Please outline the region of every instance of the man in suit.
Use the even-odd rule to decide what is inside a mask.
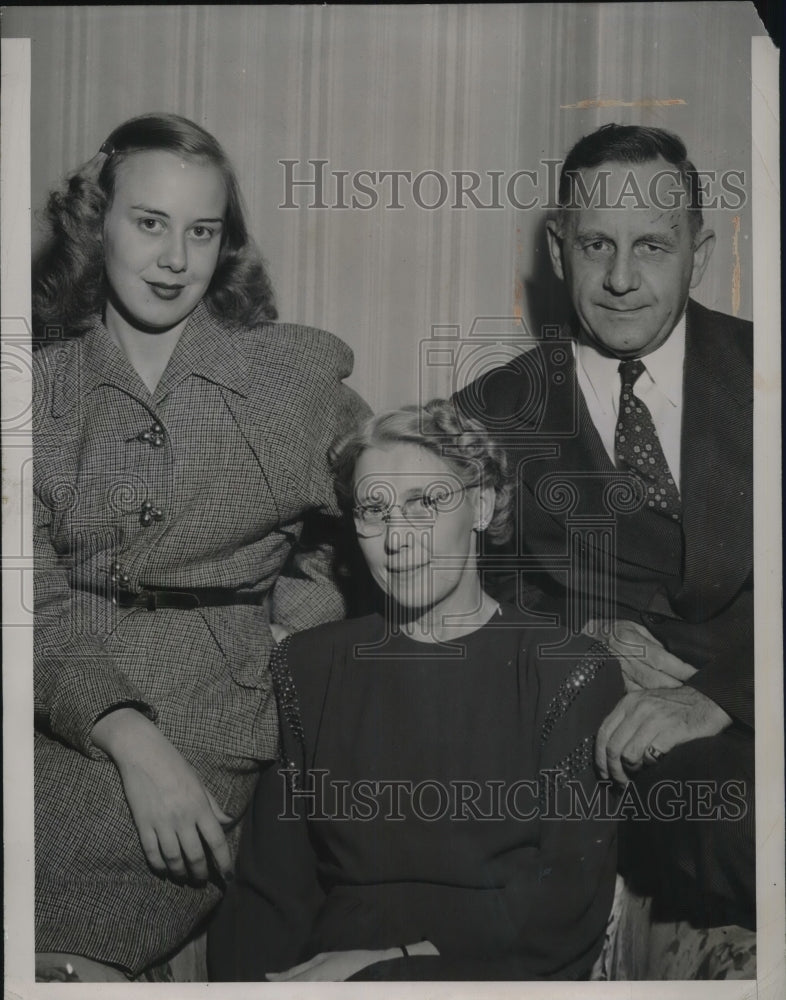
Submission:
[[[662,820],[636,825],[631,857],[662,886],[684,884],[708,921],[752,923],[755,906],[755,851],[753,827],[752,358],[752,324],[706,309],[688,298],[710,262],[715,236],[703,226],[700,183],[680,138],[660,129],[610,124],[581,139],[567,156],[560,177],[559,212],[546,228],[551,264],[570,296],[573,318],[570,340],[545,338],[535,349],[478,379],[455,397],[462,410],[503,434],[519,487],[513,579],[500,577],[502,596],[522,599],[524,581],[536,583],[543,596],[534,612],[551,613],[567,632],[594,627],[621,657],[628,693],[603,723],[597,736],[596,759],[601,772],[622,783],[634,778],[640,797]],[[689,818],[676,819],[665,805],[678,790]]]

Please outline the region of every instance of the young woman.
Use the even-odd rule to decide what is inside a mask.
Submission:
[[[342,381],[352,370],[352,354],[341,341],[321,331],[277,323],[270,284],[247,231],[235,174],[217,141],[196,124],[172,114],[152,114],[131,120],[115,129],[96,155],[50,198],[51,239],[36,268],[34,311],[42,347],[35,356],[35,476],[36,944],[41,978],[133,976],[180,945],[216,902],[231,871],[237,828],[260,762],[276,754],[277,722],[267,663],[276,629],[278,636],[344,615],[324,529],[338,514],[327,458],[330,442],[368,411]]]
[[[485,532],[501,541],[509,530],[510,491],[503,454],[476,422],[459,420],[451,403],[437,401],[375,417],[347,439],[334,460],[338,486],[352,512],[360,548],[385,599],[385,612],[292,635],[276,650],[271,665],[279,694],[285,769],[272,765],[262,774],[244,830],[236,873],[210,932],[211,978],[232,980],[459,979],[581,978],[587,975],[600,949],[613,895],[616,857],[614,827],[593,767],[594,732],[624,691],[618,667],[604,646],[580,636],[560,645],[560,633],[527,625],[515,607],[500,607],[486,594],[478,568],[479,537]]]

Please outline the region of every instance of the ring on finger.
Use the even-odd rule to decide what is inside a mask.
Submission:
[[[650,763],[656,763],[664,756],[664,752],[653,745],[650,745],[643,754],[644,758]]]

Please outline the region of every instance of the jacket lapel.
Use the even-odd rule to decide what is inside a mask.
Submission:
[[[542,345],[548,396],[540,426],[543,433],[535,438],[544,442],[543,455],[528,459],[524,464],[523,479],[543,508],[566,532],[568,516],[602,520],[613,516],[616,532],[616,558],[654,571],[663,576],[673,575],[675,562],[679,558],[679,533],[675,526],[644,508],[626,510],[625,498],[632,494],[626,485],[636,478],[616,470],[595,427],[577,381],[574,354],[570,352],[569,368],[564,379],[554,379],[558,372],[548,345]],[[566,509],[554,509],[544,501],[550,493],[549,485],[553,483],[555,492],[560,481],[570,484],[576,501]]]
[[[710,609],[725,605],[752,569],[752,384],[750,370],[736,341],[713,323],[713,314],[690,302],[688,314],[682,432],[681,476],[685,554],[682,590],[673,598],[674,607],[690,620],[692,607],[704,619]]]
[[[534,434],[528,427],[522,427],[523,437],[527,442],[526,461],[523,468],[523,479],[533,492],[543,489],[543,477],[551,476],[577,483],[579,478],[588,480],[569,512],[596,510],[599,498],[598,485],[604,474],[614,473],[614,469],[592,420],[577,382],[575,357],[569,341],[560,341],[560,348],[551,343],[544,343],[538,347],[541,383],[544,388],[545,400]],[[564,523],[565,512],[548,510],[559,523]]]

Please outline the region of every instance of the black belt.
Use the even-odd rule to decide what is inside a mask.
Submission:
[[[208,607],[242,605],[261,605],[266,597],[265,592],[243,591],[226,588],[193,588],[187,591],[163,588],[145,588],[138,593],[118,589],[113,596],[113,602],[122,607],[142,607],[152,611],[159,609],[191,609],[201,607]]]

